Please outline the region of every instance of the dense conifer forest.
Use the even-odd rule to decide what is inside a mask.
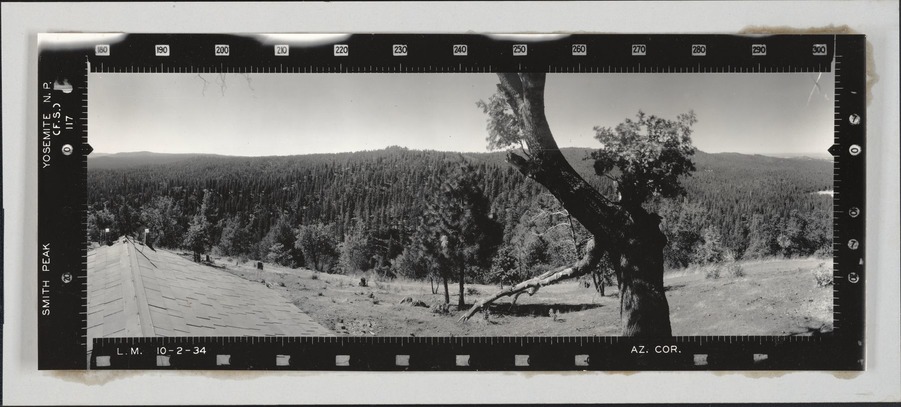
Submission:
[[[140,236],[149,228],[148,241],[155,246],[265,261],[337,273],[373,271],[381,275],[456,281],[462,274],[468,281],[495,282],[527,277],[548,268],[573,262],[589,235],[538,183],[524,177],[504,161],[504,153],[454,153],[390,147],[382,150],[349,153],[262,157],[241,157],[189,154],[124,153],[90,158],[88,177],[88,241],[100,242],[125,234]],[[782,256],[829,255],[832,244],[832,196],[817,192],[832,190],[831,161],[805,158],[783,158],[727,153],[709,154],[698,151],[693,158],[697,170],[683,181],[685,197],[654,200],[646,206],[663,216],[662,226],[669,242],[664,254],[668,266],[672,268],[730,260]],[[612,183],[594,174],[589,149],[571,148],[562,151],[579,173],[613,201],[616,197]],[[453,274],[435,272],[453,267]],[[434,263],[439,257],[448,264]]]

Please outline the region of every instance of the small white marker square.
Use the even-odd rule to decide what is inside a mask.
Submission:
[[[707,354],[696,354],[693,356],[694,364],[697,366],[704,366],[708,364],[707,360],[708,356]]]
[[[230,46],[227,44],[218,44],[214,46],[215,56],[229,56],[230,52]]]
[[[410,356],[411,355],[396,355],[395,362],[396,366],[409,366]]]
[[[456,56],[467,56],[468,54],[468,45],[464,44],[454,44],[452,48],[453,50],[453,55]]]
[[[691,47],[692,56],[706,56],[706,53],[707,49],[706,44],[693,44]]]
[[[515,355],[514,360],[515,367],[516,366],[529,366],[529,355]]]
[[[528,52],[527,44],[517,44],[513,45],[513,56],[525,56],[529,53]]]
[[[289,366],[290,362],[290,355],[276,355],[276,366]]]
[[[455,360],[455,365],[458,366],[469,366],[470,362],[470,355],[456,355]]]
[[[349,46],[346,44],[335,44],[333,49],[334,51],[334,56],[348,56],[349,54]]]
[[[753,360],[756,364],[757,363],[764,361],[768,359],[768,355],[766,354],[754,354],[753,356]]]
[[[752,54],[752,56],[766,56],[767,52],[767,48],[766,44],[753,44],[751,48]]]
[[[815,44],[813,45],[812,54],[815,56],[820,56],[827,55],[828,53],[828,48],[827,44]]]
[[[274,55],[277,56],[289,56],[290,46],[284,44],[274,45]]]
[[[107,367],[111,366],[111,357],[109,356],[97,356],[96,359],[96,366],[99,367]]]
[[[219,366],[226,366],[230,365],[230,355],[216,355],[216,365]]]
[[[647,52],[647,48],[646,44],[633,44],[631,47],[631,55],[634,56],[645,56]]]
[[[98,56],[109,56],[110,54],[110,46],[107,44],[97,44],[99,45],[95,45],[95,55]]]
[[[170,49],[169,45],[165,44],[156,44],[154,48],[156,57],[157,56],[169,56],[170,54]]]
[[[582,355],[575,355],[575,365],[578,366],[588,366],[589,364],[589,355],[585,354],[580,354]]]
[[[335,358],[335,365],[338,366],[350,366],[350,355],[336,355]]]
[[[156,366],[161,367],[167,367],[171,366],[170,361],[170,357],[165,355],[158,355],[156,358]]]
[[[572,44],[572,48],[571,48],[573,57],[574,56],[586,56],[587,54],[587,45],[585,44]]]

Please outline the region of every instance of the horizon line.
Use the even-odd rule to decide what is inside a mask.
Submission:
[[[319,152],[288,154],[254,155],[237,155],[216,153],[196,152],[163,152],[146,150],[111,152],[94,151],[90,154],[108,156],[122,154],[136,154],[140,153],[155,154],[178,155],[200,155],[242,158],[265,157],[284,157],[318,155],[326,155],[349,154],[383,151],[394,148],[412,151],[425,152],[455,153],[466,154],[485,154],[502,153],[509,150],[502,149],[487,151],[463,151],[449,150],[421,149],[398,146],[388,146],[377,149],[370,149],[334,152]],[[728,154],[757,155],[775,158],[809,157],[814,158],[827,158],[832,156],[827,151],[819,152],[748,152],[728,151],[710,152],[697,149],[695,151],[707,154]],[[560,147],[561,150],[572,149],[595,150],[598,148],[592,147],[585,147],[572,146],[568,147]]]

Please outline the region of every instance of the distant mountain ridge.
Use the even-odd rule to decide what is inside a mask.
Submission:
[[[761,155],[779,158],[792,158],[803,159],[826,160],[831,160],[834,158],[825,150],[822,152],[796,153],[757,153],[753,155]]]
[[[324,153],[266,156],[239,156],[198,153],[161,153],[146,151],[111,153],[94,153],[89,157],[88,164],[90,168],[98,168],[111,169],[169,164],[200,158],[220,158],[225,160],[236,159],[293,159],[314,158],[319,159],[331,157],[338,159],[354,157],[361,157],[371,154],[388,153],[392,151],[414,151],[427,153],[431,152],[443,154],[456,154],[466,157],[495,164],[505,163],[506,151],[484,152],[461,152],[430,150],[413,150],[395,146],[374,150],[365,150],[352,152]],[[827,156],[817,156],[805,154],[750,154],[729,152],[715,153],[708,153],[698,150],[695,157],[718,157],[735,159],[744,161],[751,157],[756,157],[763,162],[776,162],[771,159],[784,160],[832,160]],[[577,161],[583,161],[588,154],[596,149],[585,147],[568,147],[560,149],[574,167],[579,167]]]
[[[93,153],[88,156],[88,167],[113,169],[151,165],[171,164],[200,157],[230,157],[221,155],[188,153],[160,153],[144,151],[137,152],[107,153]]]

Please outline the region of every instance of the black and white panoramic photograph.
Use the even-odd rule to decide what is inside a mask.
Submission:
[[[832,253],[833,161],[827,150],[833,141],[834,76],[830,73],[431,74],[91,73],[88,91],[89,133],[87,234],[88,338],[162,336],[578,336],[819,335],[833,330]]]

